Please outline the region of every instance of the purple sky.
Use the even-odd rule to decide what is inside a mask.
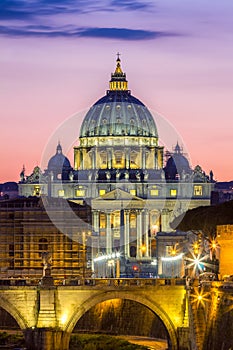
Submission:
[[[0,4],[0,43],[1,47],[0,64],[1,79],[0,88],[1,118],[1,164],[0,181],[17,181],[24,163],[27,175],[31,173],[35,165],[40,164],[43,150],[55,129],[73,114],[87,109],[106,92],[111,73],[115,67],[116,52],[121,51],[122,66],[127,75],[132,94],[146,104],[148,108],[161,114],[171,123],[183,139],[187,147],[193,165],[200,164],[207,173],[213,168],[216,180],[233,180],[233,165],[231,159],[231,153],[233,149],[233,21],[233,0],[198,0],[194,1],[180,0],[137,1],[125,0],[100,1],[68,0],[2,0]],[[80,117],[77,122],[76,139],[78,139],[80,125],[84,114],[79,112]],[[57,134],[62,144],[70,136]]]

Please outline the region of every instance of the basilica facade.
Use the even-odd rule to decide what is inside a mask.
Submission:
[[[47,169],[43,170],[36,166],[31,175],[26,176],[24,168],[20,175],[19,195],[25,197],[34,196],[43,197],[60,197],[69,201],[90,206],[92,214],[88,233],[91,237],[90,262],[94,275],[98,277],[128,277],[135,276],[148,277],[163,273],[159,264],[158,249],[156,238],[158,232],[173,233],[170,224],[174,218],[192,208],[202,205],[209,205],[213,182],[213,176],[212,172],[207,176],[199,165],[192,169],[187,158],[183,153],[181,145],[177,143],[167,156],[159,142],[159,136],[154,118],[146,106],[138,99],[131,94],[125,74],[122,69],[120,57],[117,57],[115,72],[111,74],[109,88],[104,96],[94,103],[84,118],[80,131],[79,140],[74,148],[74,162],[72,167],[68,158],[62,153],[62,146],[58,144],[55,155],[49,160]],[[169,255],[169,248],[165,244],[162,255]]]

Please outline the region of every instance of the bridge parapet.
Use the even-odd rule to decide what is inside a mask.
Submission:
[[[153,287],[151,286],[178,285],[185,285],[186,282],[185,279],[176,278],[147,278],[149,279],[143,278],[97,278],[81,279],[73,278],[75,279],[71,279],[60,281],[55,281],[56,286],[57,285],[76,286],[83,286],[81,285],[90,286],[134,286],[132,287],[141,286],[148,286]]]

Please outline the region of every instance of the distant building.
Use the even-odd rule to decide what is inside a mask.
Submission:
[[[229,181],[231,182],[216,182],[214,189],[211,196],[211,204],[216,205],[214,204],[219,204],[228,201],[233,200],[233,181]]]
[[[0,184],[0,200],[10,199],[18,197],[18,184],[15,182],[5,182],[7,183]]]
[[[132,95],[126,79],[126,74],[122,71],[120,58],[118,56],[115,71],[112,75],[106,95],[99,99],[89,110],[84,119],[80,130],[79,145],[74,147],[74,164],[72,168],[68,159],[62,152],[62,146],[58,144],[56,154],[49,160],[47,169],[43,172],[39,167],[35,167],[32,174],[28,176],[22,171],[19,186],[19,195],[27,197],[34,196],[44,196],[68,199],[77,203],[87,202],[92,207],[92,263],[95,275],[115,276],[119,273],[124,277],[139,275],[137,268],[140,264],[140,275],[145,277],[157,275],[157,268],[154,262],[158,258],[156,250],[156,236],[158,232],[171,232],[170,222],[177,216],[189,209],[202,205],[209,205],[213,183],[213,175],[207,176],[199,165],[192,169],[187,158],[183,153],[181,146],[177,144],[164,165],[164,149],[159,144],[159,138],[157,128],[153,116],[144,104]]]

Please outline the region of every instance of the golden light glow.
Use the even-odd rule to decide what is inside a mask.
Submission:
[[[64,324],[66,323],[67,319],[68,318],[67,313],[64,313],[61,318],[61,324],[65,325]]]
[[[169,255],[172,255],[170,256],[175,257],[179,251],[178,247],[177,249],[178,243],[175,244],[169,247]]]
[[[193,294],[189,295],[193,298],[192,299],[191,303],[195,303],[197,306],[198,308],[200,304],[204,307],[205,307],[205,302],[210,302],[209,297],[210,296],[209,293],[203,293],[205,292],[201,289],[200,291],[198,288],[194,288],[194,290]]]
[[[146,246],[144,245],[141,246],[141,251],[144,253],[146,250]]]
[[[194,253],[197,254],[199,253],[199,250],[200,246],[198,241],[195,241],[192,246]]]
[[[219,245],[218,244],[215,240],[212,240],[210,243],[210,247],[212,250],[216,250],[217,249]]]

